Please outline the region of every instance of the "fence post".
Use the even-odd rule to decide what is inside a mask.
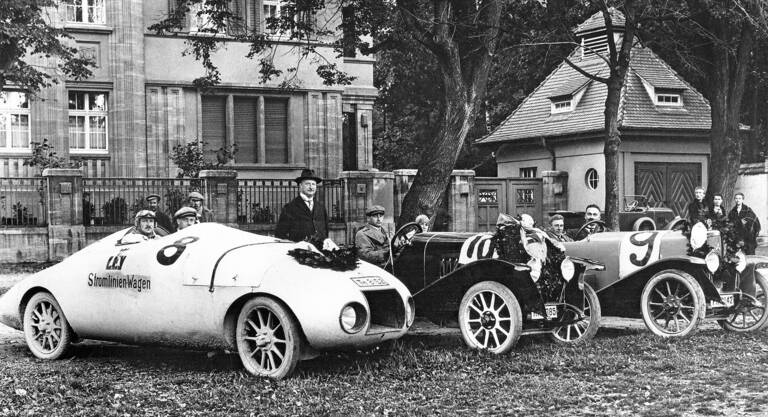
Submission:
[[[543,219],[546,224],[548,219],[549,213],[559,210],[567,210],[568,192],[567,186],[568,182],[568,173],[564,171],[542,171],[542,207]]]
[[[448,227],[451,232],[473,232],[477,230],[477,205],[475,187],[475,172],[472,170],[454,170],[451,175],[451,181],[448,191],[450,194],[448,197]]]
[[[232,227],[237,227],[237,172],[233,170],[204,170],[199,172],[199,177],[204,181],[203,189],[205,200],[208,206],[214,213],[215,221]]]
[[[354,244],[354,237],[357,230],[366,223],[365,209],[373,205],[382,205],[385,209],[385,215],[383,221],[383,226],[390,234],[394,232],[395,223],[394,218],[393,190],[394,176],[393,172],[367,171],[344,171],[340,174],[344,184],[347,203],[347,208],[345,212],[346,234],[346,240],[348,244]]]
[[[82,172],[78,169],[55,169],[49,168],[42,171],[44,183],[45,203],[48,228],[48,260],[53,261],[61,260],[83,248],[86,244],[86,236],[84,227],[82,223],[83,216],[82,211]]]

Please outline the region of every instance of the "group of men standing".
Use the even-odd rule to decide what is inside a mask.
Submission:
[[[696,187],[693,200],[687,205],[687,219],[690,225],[701,222],[711,229],[718,229],[726,225],[730,225],[734,228],[739,239],[744,241],[744,253],[748,255],[754,255],[757,247],[757,236],[761,229],[759,219],[752,209],[744,203],[745,195],[739,191],[734,197],[734,205],[729,212],[723,206],[723,195],[718,193],[713,194],[711,204],[705,200],[706,193],[703,187]]]

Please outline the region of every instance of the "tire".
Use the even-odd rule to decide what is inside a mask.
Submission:
[[[585,343],[594,337],[599,327],[601,318],[601,309],[598,297],[593,288],[587,284],[584,285],[584,296],[585,306],[583,312],[575,310],[573,306],[567,305],[563,320],[572,320],[579,316],[579,314],[583,314],[584,319],[569,325],[559,327],[553,330],[550,336],[556,343],[571,344],[580,344]]]
[[[718,324],[726,330],[736,332],[749,332],[762,329],[768,321],[767,296],[768,298],[768,280],[759,273],[755,272],[756,284],[756,298],[760,306],[740,307],[730,316],[724,320],[718,320]]]
[[[522,314],[518,301],[510,289],[503,285],[492,281],[485,281],[474,285],[463,296],[459,311],[459,326],[465,343],[471,348],[487,350],[496,354],[503,354],[509,352],[518,340],[522,332]]]
[[[680,337],[688,335],[696,330],[706,311],[705,298],[702,289],[693,277],[687,273],[679,270],[665,270],[655,274],[646,284],[641,294],[641,304],[642,316],[647,328],[657,335],[663,337]]]
[[[45,292],[38,292],[32,296],[26,305],[24,312],[23,329],[26,342],[33,355],[41,359],[54,360],[62,358],[69,351],[74,334],[60,306],[52,294]]]
[[[641,217],[636,220],[633,225],[632,230],[635,231],[651,231],[656,230],[656,225],[654,221],[649,217]]]
[[[277,301],[266,297],[256,297],[245,303],[238,316],[236,330],[236,340],[238,352],[244,367],[250,374],[277,379],[282,379],[291,374],[300,359],[301,337],[297,321],[289,310]]]

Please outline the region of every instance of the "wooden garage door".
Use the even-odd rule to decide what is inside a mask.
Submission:
[[[635,193],[646,197],[651,205],[670,207],[676,215],[685,216],[686,205],[693,197],[694,188],[701,184],[701,163],[643,163],[635,163]]]

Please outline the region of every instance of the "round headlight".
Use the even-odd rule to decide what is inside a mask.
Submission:
[[[348,333],[356,333],[363,329],[366,319],[366,315],[364,307],[358,303],[351,303],[342,308],[339,321],[342,329]]]
[[[415,301],[414,303],[413,297],[409,296],[406,305],[406,327],[410,327],[413,323],[415,319]]]
[[[565,257],[561,263],[560,268],[563,278],[567,281],[571,280],[575,274],[575,264],[571,261],[569,257]]]
[[[706,255],[705,260],[706,266],[709,271],[713,273],[719,268],[720,264],[720,257],[716,251],[711,251]]]
[[[530,268],[530,273],[529,271],[530,276],[535,283],[539,278],[541,273],[541,261],[540,261],[535,258],[533,258],[527,262],[527,264]]]
[[[747,265],[747,262],[745,254],[741,251],[740,251],[735,254],[738,259],[736,266],[736,270],[739,272],[743,272]]]
[[[699,222],[694,225],[691,230],[690,243],[691,247],[695,250],[700,248],[706,243],[707,237],[707,227],[703,223]]]

